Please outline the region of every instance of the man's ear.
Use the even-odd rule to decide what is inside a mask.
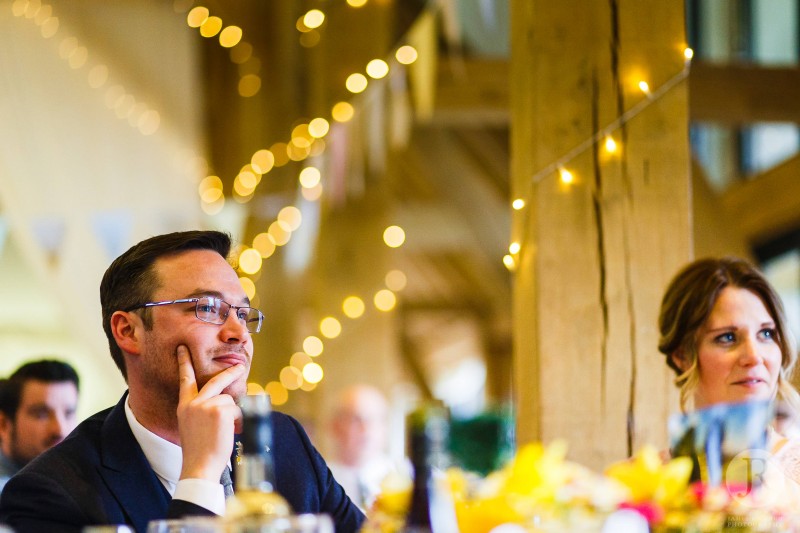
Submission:
[[[6,442],[10,438],[11,432],[13,428],[13,420],[4,413],[0,411],[0,442]]]
[[[117,311],[112,314],[110,321],[111,331],[117,344],[123,352],[137,355],[141,353],[142,333],[144,325],[140,317],[136,313],[121,311]]]

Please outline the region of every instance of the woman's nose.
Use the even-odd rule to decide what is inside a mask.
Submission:
[[[742,365],[747,366],[758,364],[762,359],[760,352],[760,347],[756,339],[749,336],[743,340],[740,346],[740,351],[739,360]]]

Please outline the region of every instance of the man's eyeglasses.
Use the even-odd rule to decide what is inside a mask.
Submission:
[[[197,298],[187,298],[167,301],[152,302],[136,305],[123,310],[127,312],[142,308],[147,308],[173,304],[190,303],[195,303],[195,314],[198,319],[205,322],[220,325],[224,324],[231,309],[235,309],[238,320],[243,323],[248,331],[252,333],[258,333],[261,328],[264,316],[262,312],[255,308],[248,307],[234,306],[217,297],[199,297]]]

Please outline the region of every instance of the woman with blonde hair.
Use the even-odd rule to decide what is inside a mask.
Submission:
[[[666,357],[667,364],[678,374],[675,381],[680,390],[680,406],[685,413],[690,403],[695,410],[722,403],[734,403],[755,400],[781,400],[800,413],[800,396],[791,384],[790,379],[797,357],[795,342],[787,326],[782,302],[774,289],[759,270],[746,260],[733,257],[719,259],[699,259],[685,266],[671,281],[662,300],[659,321],[660,334],[659,349]],[[779,466],[788,477],[800,484],[800,441],[789,440],[770,430],[768,446]]]

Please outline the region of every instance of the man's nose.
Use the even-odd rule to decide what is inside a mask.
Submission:
[[[57,414],[51,415],[50,424],[50,430],[52,435],[57,436],[62,440],[71,430],[71,426],[66,416]]]
[[[249,333],[243,320],[240,320],[237,313],[237,310],[231,308],[220,329],[220,334],[225,342],[242,342],[246,340]]]

